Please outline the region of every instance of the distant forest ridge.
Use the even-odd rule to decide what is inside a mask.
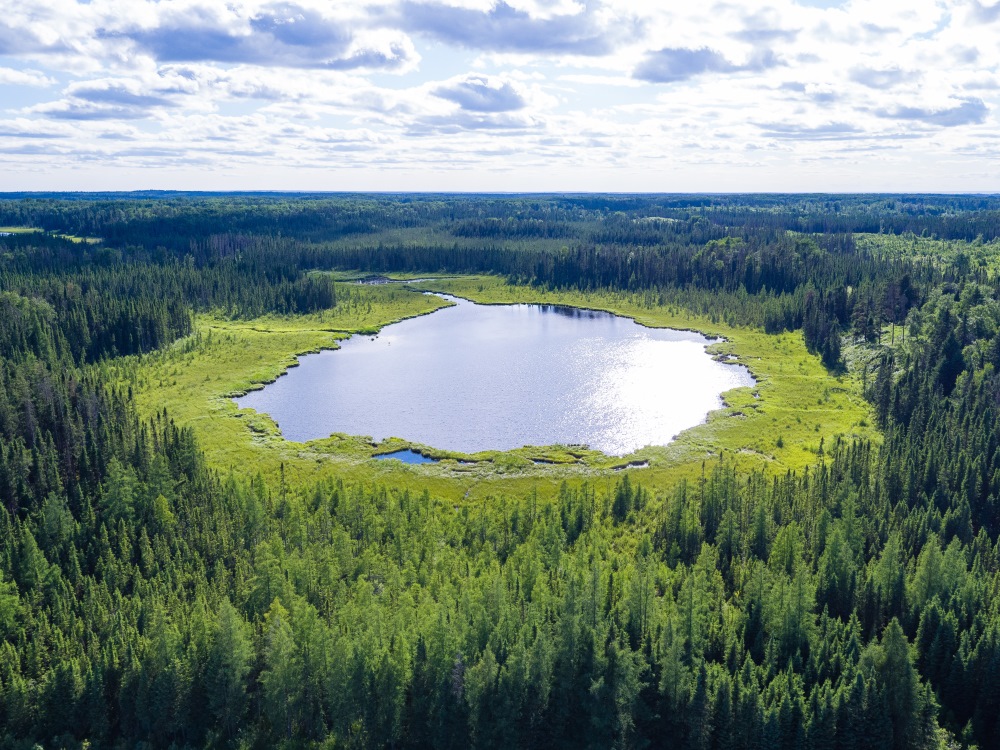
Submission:
[[[242,231],[265,232],[280,229],[286,235],[315,241],[378,231],[395,226],[413,226],[489,217],[494,221],[540,220],[575,225],[564,236],[583,241],[601,242],[600,225],[622,219],[658,217],[687,221],[702,216],[714,225],[808,232],[915,234],[943,239],[990,240],[1000,237],[1000,196],[972,194],[588,194],[338,193],[136,191],[81,193],[0,193],[0,225],[27,225],[74,235],[100,236],[109,241],[136,241],[152,239],[144,233],[159,228],[200,234],[220,231],[218,221],[226,218]],[[670,226],[656,226],[659,232],[636,238],[635,244],[653,244],[670,239]],[[346,211],[354,221],[344,221]]]

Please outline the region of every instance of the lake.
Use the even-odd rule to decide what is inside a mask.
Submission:
[[[376,336],[354,335],[335,350],[301,356],[297,366],[268,386],[236,399],[238,405],[271,415],[287,440],[302,442],[339,433],[371,436],[376,441],[394,436],[443,450],[470,453],[491,449],[508,450],[526,445],[583,444],[611,455],[626,455],[648,445],[666,445],[680,432],[703,422],[709,412],[722,406],[720,395],[729,389],[756,384],[746,367],[714,361],[705,351],[711,340],[692,332],[642,327],[630,319],[606,313],[551,305],[481,305],[447,296],[456,305],[387,326]]]

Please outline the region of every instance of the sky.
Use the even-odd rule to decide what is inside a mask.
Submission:
[[[244,190],[571,192],[1000,192],[1000,3],[960,0],[747,0],[742,2],[591,0],[0,0],[0,190]]]

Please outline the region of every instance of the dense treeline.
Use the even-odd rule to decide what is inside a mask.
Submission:
[[[581,242],[562,251],[526,246],[336,245],[262,231],[265,218],[281,230],[328,225],[304,203],[254,218],[255,199],[169,200],[169,210],[146,196],[129,200],[8,203],[1,223],[91,212],[94,231],[118,221],[129,243],[81,245],[48,234],[0,239],[0,746],[190,747],[339,745],[369,747],[642,747],[670,742],[680,748],[915,748],[1000,746],[1000,546],[1000,303],[995,285],[980,270],[860,253],[846,233],[806,240],[751,223],[719,233],[701,216],[639,227],[670,240],[629,247],[629,223],[594,212],[643,210],[654,198],[561,198]],[[563,486],[555,499],[503,496],[461,507],[392,487],[325,481],[311,487],[208,471],[192,431],[176,427],[166,413],[138,420],[126,384],[109,382],[108,358],[164,346],[190,331],[192,310],[212,309],[235,315],[318,310],[338,303],[329,278],[308,270],[352,263],[367,270],[486,270],[553,287],[634,289],[651,305],[672,304],[775,330],[801,327],[809,348],[838,368],[842,342],[868,347],[862,377],[885,440],[880,446],[840,441],[822,447],[815,468],[778,478],[738,473],[724,457],[706,463],[702,480],[667,489],[641,487],[628,480]],[[532,216],[509,220],[501,199],[439,199],[432,210],[470,230],[493,219],[517,239],[567,237],[552,204],[538,201]],[[177,246],[139,240],[173,211],[193,228]],[[991,199],[925,199],[913,221],[931,221]],[[700,212],[722,199],[674,197],[670,210]],[[802,198],[801,203],[839,216],[841,199]],[[757,213],[792,213],[798,204],[775,199]],[[381,210],[406,214],[407,201],[385,198]],[[237,231],[226,217],[243,210],[248,231]],[[885,207],[887,222],[904,211]]]
[[[807,309],[808,296],[816,290],[831,290],[840,300],[835,316],[841,325],[852,321],[859,309],[876,333],[884,323],[900,323],[926,290],[946,280],[982,277],[982,269],[969,267],[965,273],[895,257],[882,257],[857,249],[848,237],[822,237],[824,248],[812,238],[784,235],[773,239],[752,235],[747,240],[731,237],[707,239],[694,228],[684,239],[668,246],[646,247],[579,245],[554,251],[487,246],[482,248],[430,246],[353,246],[305,253],[315,263],[382,273],[417,269],[429,272],[474,273],[502,273],[515,282],[587,291],[610,289],[652,292],[661,304],[677,302],[683,306],[722,319],[732,317],[734,300],[740,307],[739,321],[773,332],[798,329],[815,310]]]
[[[24,297],[43,302],[51,309],[50,320],[58,331],[52,342],[59,349],[69,348],[76,362],[94,362],[104,357],[147,352],[163,346],[191,332],[191,310],[219,310],[232,316],[255,317],[271,311],[283,314],[312,312],[332,307],[336,302],[333,281],[326,275],[309,274],[276,248],[285,246],[280,240],[232,235],[210,237],[183,256],[173,257],[164,249],[127,248],[119,250],[102,246],[80,245],[56,237],[17,235],[2,239],[7,251],[0,253],[0,290],[10,300]]]
[[[717,300],[743,296],[741,321],[773,331],[801,328],[807,316],[806,297],[809,289],[853,289],[847,301],[849,321],[861,302],[872,332],[884,322],[901,320],[926,289],[945,280],[982,279],[982,269],[932,263],[856,247],[850,232],[870,230],[873,215],[888,223],[873,230],[935,233],[938,222],[954,215],[982,221],[993,209],[989,198],[844,196],[832,202],[829,197],[713,196],[662,196],[493,198],[486,196],[299,196],[255,195],[206,197],[172,196],[100,200],[63,197],[0,201],[0,223],[27,225],[68,234],[103,238],[103,245],[79,253],[105,266],[116,262],[154,265],[176,297],[201,308],[220,307],[239,315],[258,315],[267,310],[298,312],[319,309],[332,293],[319,278],[302,275],[303,270],[358,269],[375,273],[406,271],[502,274],[516,281],[555,288],[653,290],[724,319],[730,306]],[[33,271],[85,265],[51,234],[3,237],[15,266]],[[914,293],[902,298],[903,309],[888,309],[887,287],[906,279]],[[803,218],[814,214],[840,223],[814,227]],[[409,239],[389,238],[404,228],[417,232]],[[58,247],[35,248],[46,241]]]
[[[79,236],[102,237],[111,244],[160,245],[182,252],[188,238],[218,233],[219,229],[250,234],[280,234],[314,242],[410,227],[457,229],[456,236],[523,238],[572,237],[599,244],[620,242],[628,234],[630,244],[658,244],[674,223],[697,219],[720,227],[765,230],[775,235],[788,231],[836,235],[865,232],[918,235],[970,241],[980,237],[990,240],[1000,237],[1000,198],[987,195],[686,195],[585,195],[477,196],[441,194],[383,195],[247,193],[239,195],[167,193],[117,194],[10,194],[0,199],[0,226],[32,226]]]
[[[746,483],[720,467],[699,492],[679,490],[653,515],[656,533],[640,537],[633,551],[616,549],[617,521],[610,509],[643,494],[622,484],[612,500],[588,489],[564,491],[556,505],[510,500],[457,516],[425,496],[331,485],[280,500],[256,485],[206,481],[178,470],[168,455],[184,442],[166,433],[144,473],[113,463],[97,508],[86,509],[80,520],[56,498],[42,508],[40,524],[11,523],[4,548],[19,588],[7,592],[8,631],[15,643],[49,643],[44,658],[9,658],[3,678],[5,727],[15,735],[108,742],[121,736],[158,745],[326,739],[364,746],[634,746],[669,734],[681,746],[867,746],[872,738],[896,748],[936,745],[936,700],[917,672],[904,631],[888,604],[870,618],[875,637],[850,610],[855,590],[881,592],[888,564],[858,565],[863,539],[850,501],[821,504],[833,476],[824,473],[809,492],[802,481]],[[934,586],[971,588],[970,612],[989,613],[988,591],[949,547],[947,582]],[[902,581],[904,616],[920,601],[926,565]],[[781,507],[791,493],[823,510],[815,521]],[[635,523],[644,509],[632,507],[620,523]],[[738,512],[755,519],[741,535]]]

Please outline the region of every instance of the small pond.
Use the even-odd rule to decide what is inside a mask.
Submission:
[[[373,458],[380,460],[393,459],[409,464],[415,464],[436,463],[438,460],[426,456],[410,449],[405,449],[387,453],[374,455]]]
[[[647,328],[610,313],[547,305],[481,305],[448,296],[454,306],[385,327],[377,336],[357,335],[341,343],[340,349],[302,356],[299,365],[272,384],[237,399],[238,405],[272,415],[288,440],[305,442],[337,432],[383,439],[393,436],[445,450],[469,453],[490,449],[506,450],[527,445],[584,444],[611,455],[625,455],[648,445],[666,445],[681,431],[705,421],[707,413],[722,406],[720,394],[733,388],[756,384],[746,367],[715,361],[704,351],[711,340],[693,332]]]

